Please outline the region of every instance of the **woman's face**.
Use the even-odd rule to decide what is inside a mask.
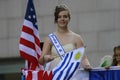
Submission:
[[[118,49],[116,49],[115,54],[115,55],[117,62],[120,62],[120,50]]]
[[[67,27],[68,24],[70,20],[68,13],[68,11],[61,11],[58,15],[57,23],[59,27]]]

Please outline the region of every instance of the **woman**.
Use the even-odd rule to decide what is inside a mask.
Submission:
[[[54,14],[55,20],[54,18],[54,22],[55,22],[57,26],[57,30],[54,32],[53,32],[57,37],[63,48],[64,48],[65,52],[68,52],[73,50],[84,46],[84,43],[81,37],[79,37],[81,36],[77,34],[70,30],[68,24],[69,23],[71,18],[70,13],[68,9],[65,5],[58,5],[60,6],[56,6]],[[52,43],[49,38],[50,37],[47,37],[44,43],[43,48],[42,54],[39,60],[40,64],[44,64],[51,61],[50,66],[48,70],[52,70],[61,60],[57,53],[57,52],[54,47]],[[87,71],[87,69],[91,69],[91,67],[87,58],[85,54],[82,61],[83,68],[84,67]],[[57,59],[56,57],[57,55]]]

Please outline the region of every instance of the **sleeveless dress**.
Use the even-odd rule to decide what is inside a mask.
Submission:
[[[53,55],[58,57],[56,58],[52,61],[46,64],[48,65],[45,67],[47,67],[46,70],[51,70],[58,65],[61,60],[55,48],[54,47],[53,45],[51,52],[52,56]],[[75,49],[76,49],[74,44],[70,43],[69,44],[63,45],[63,47],[66,53],[67,52],[71,51]]]

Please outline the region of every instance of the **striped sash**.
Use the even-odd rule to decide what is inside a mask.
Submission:
[[[55,34],[52,33],[48,35],[56,50],[60,58],[63,59],[65,52],[64,48],[63,48]]]

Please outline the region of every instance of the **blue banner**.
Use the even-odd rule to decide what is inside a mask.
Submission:
[[[120,80],[120,70],[94,70],[96,71],[91,71],[89,74],[89,80]]]

